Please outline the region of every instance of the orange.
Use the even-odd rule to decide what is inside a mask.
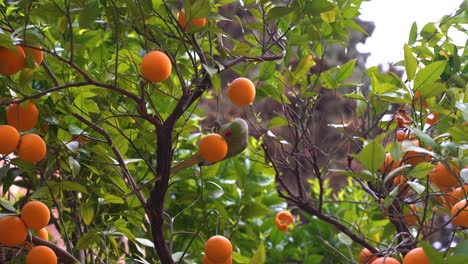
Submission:
[[[161,82],[166,80],[170,76],[172,68],[171,62],[169,58],[165,53],[158,51],[151,51],[144,56],[141,63],[141,70],[143,77],[147,80],[151,82]]]
[[[28,227],[35,230],[39,230],[45,227],[49,223],[50,217],[50,212],[48,207],[43,203],[39,201],[31,201],[26,203],[23,207],[21,211],[21,218]]]
[[[23,104],[13,103],[8,106],[6,113],[7,123],[12,126],[16,128],[21,132],[30,130],[35,127],[38,120],[39,114],[38,110],[35,104],[30,100],[24,107]]]
[[[19,217],[10,215],[0,219],[0,244],[10,247],[14,247],[20,245],[26,240],[28,232],[27,228],[23,221]]]
[[[0,74],[5,75],[10,75],[14,74],[18,72],[24,68],[25,58],[25,53],[23,49],[19,46],[16,46],[16,50],[11,50],[5,47],[0,47]]]
[[[57,264],[58,261],[55,252],[51,249],[49,247],[40,245],[41,246],[36,246],[32,248],[26,257],[26,264]]]
[[[446,207],[450,208],[455,204],[461,200],[466,199],[466,198],[468,195],[468,184],[466,184],[462,186],[464,187],[458,187],[454,189],[448,193],[444,195],[444,196],[446,203]]]
[[[239,77],[232,81],[229,86],[227,92],[230,99],[232,103],[238,106],[246,106],[252,103],[255,97],[256,92],[254,84],[248,79],[243,77]]]
[[[398,142],[402,142],[403,140],[407,139],[408,135],[408,132],[404,130],[400,129],[398,130],[397,130],[396,134],[396,138]]]
[[[199,152],[201,156],[205,161],[212,162],[217,162],[222,160],[227,154],[228,150],[228,146],[226,141],[221,135],[215,134],[209,134],[204,137],[200,140],[199,147]]]
[[[430,112],[426,118],[426,124],[432,125],[435,124],[438,120],[439,119],[439,115],[437,113],[433,112],[431,112],[431,114]]]
[[[391,153],[386,153],[385,159],[383,164],[380,166],[379,171],[380,173],[385,174],[395,169],[400,166],[401,160],[395,161],[393,159]]]
[[[206,18],[193,18],[191,19],[189,24],[188,26],[187,23],[187,19],[183,10],[180,10],[178,13],[178,20],[179,24],[186,32],[190,31],[190,27],[189,25],[193,25],[198,28],[204,27],[206,24]]]
[[[430,263],[425,253],[424,252],[423,248],[419,247],[417,247],[408,252],[403,259],[403,264],[428,264]]]
[[[413,204],[409,204],[409,210],[406,211],[406,213],[404,213],[404,221],[408,227],[412,227],[413,226],[418,222],[418,218],[417,209],[415,205]]]
[[[415,166],[421,162],[426,161],[428,161],[427,162],[431,160],[431,156],[427,154],[418,152],[416,151],[405,151],[403,154],[403,161],[408,164]],[[415,146],[420,147],[420,144],[418,140],[414,140],[412,141]],[[427,150],[431,150],[431,149],[428,145],[426,148]]]
[[[18,146],[20,138],[20,135],[16,128],[13,127],[8,125],[0,125],[0,154],[7,155],[15,151]]]
[[[43,228],[42,228],[38,230],[36,234],[36,236],[42,239],[47,241],[48,239],[48,233],[47,229]]]
[[[394,186],[398,186],[398,190],[401,191],[407,188],[408,184],[407,183],[406,184],[407,180],[404,176],[400,174],[401,175],[396,175],[393,179],[393,184]],[[406,191],[405,192],[406,194]]]
[[[229,259],[232,255],[232,246],[230,240],[225,237],[220,235],[216,235],[208,239],[205,245],[205,254],[209,260],[214,261],[212,262],[219,263],[217,262],[223,263]]]
[[[45,157],[46,153],[46,145],[43,139],[39,136],[35,134],[26,134],[21,137],[17,153],[20,159],[26,162],[31,163],[35,163],[41,161]]]
[[[294,216],[288,211],[282,211],[278,212],[275,218],[275,223],[277,227],[280,231],[285,231],[288,229],[288,225],[294,223]]]
[[[359,256],[359,263],[362,264],[366,264],[371,263],[378,258],[378,257],[373,254],[369,249],[365,248],[363,248],[360,253]]]
[[[468,228],[468,208],[467,201],[466,199],[458,202],[452,207],[451,211],[451,215],[454,226]]]
[[[371,263],[372,264],[402,264],[399,261],[394,258],[390,257],[385,257],[387,258],[381,257],[379,258],[378,258]]]
[[[204,255],[203,257],[203,261],[202,264],[232,264],[232,256],[229,257],[226,261],[222,262],[215,262],[211,260],[206,256],[208,255]]]
[[[438,162],[434,168],[429,172],[429,181],[436,185],[440,190],[444,192],[451,188],[456,186],[459,184],[458,177],[459,173],[459,169],[453,164],[450,164],[450,171],[443,163],[439,162]]]
[[[35,64],[35,68],[39,66],[42,62],[44,57],[43,52],[41,49],[42,48],[31,48],[23,46],[20,46],[24,49],[26,56],[26,57],[31,56],[33,57]]]

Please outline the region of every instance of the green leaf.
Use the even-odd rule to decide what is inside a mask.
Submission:
[[[83,9],[79,14],[78,20],[80,28],[85,28],[89,27],[90,24],[96,20],[98,16],[100,11],[99,6],[97,0],[87,0]]]
[[[409,128],[416,136],[420,140],[425,144],[428,145],[434,150],[438,149],[439,147],[435,141],[435,140],[418,128],[414,127],[409,127]],[[429,151],[430,152],[422,151],[428,154],[434,155],[433,153]]]
[[[430,171],[434,168],[434,165],[428,162],[422,162],[418,164],[408,173],[408,177],[411,177],[421,179],[425,178]]]
[[[338,237],[339,241],[343,243],[343,244],[347,246],[351,246],[353,242],[351,238],[347,235],[341,232],[339,234],[338,232]]]
[[[328,11],[320,13],[320,16],[323,21],[328,24],[332,23],[336,21],[336,15],[337,15],[335,11],[331,10],[332,11]]]
[[[354,172],[346,170],[334,169],[329,169],[330,172],[334,172],[341,175],[349,176],[353,177],[358,178],[365,181],[372,182],[375,180],[375,176],[371,172],[367,170],[363,170],[360,172]]]
[[[77,246],[76,244],[76,249],[82,250],[90,248],[94,244],[99,240],[99,235],[93,231],[89,231],[89,232],[83,234],[78,241]]]
[[[314,66],[316,64],[314,58],[313,60],[313,55],[308,55],[301,59],[300,61],[296,68],[292,73],[292,83],[293,85],[297,83],[298,81],[307,76],[307,74],[310,70],[310,68]]]
[[[124,200],[120,197],[110,194],[104,194],[103,197],[105,202],[113,204],[123,204],[124,202]]]
[[[312,1],[307,1],[305,6],[304,7],[304,13],[314,15],[319,15],[319,14],[324,12],[329,11],[335,8],[335,5],[332,3],[326,0],[316,0]]]
[[[90,225],[92,221],[94,218],[95,213],[94,206],[91,204],[85,204],[81,209],[81,216],[85,225]]]
[[[421,97],[426,98],[437,96],[446,90],[446,84],[444,83],[439,83],[435,82],[437,83],[429,83],[420,87],[419,92],[420,90],[421,96]]]
[[[283,117],[279,116],[276,116],[273,118],[268,122],[267,129],[270,129],[274,127],[288,126],[289,123],[288,120]]]
[[[145,238],[135,238],[135,242],[136,241],[140,244],[146,247],[154,248],[154,243],[151,241]]]
[[[337,82],[340,82],[345,80],[351,76],[354,70],[356,59],[353,59],[340,66],[338,69],[335,77]]]
[[[446,260],[447,262],[445,263],[456,264],[464,264],[468,263],[468,256],[466,255],[451,255],[453,256],[448,256]],[[430,263],[432,264],[432,262]]]
[[[436,251],[429,243],[422,241],[419,243],[422,248],[423,248],[424,252],[430,261],[431,264],[443,264],[444,262],[443,257],[443,253]]]
[[[266,258],[265,248],[263,242],[261,242],[256,251],[253,257],[250,259],[249,264],[261,264],[265,263],[265,256]]]
[[[2,199],[0,199],[0,206],[7,210],[11,212],[16,212],[16,210],[10,202],[10,201]]]
[[[268,20],[272,19],[276,19],[287,15],[293,11],[290,7],[284,6],[275,6],[269,10],[267,14],[267,18]]]
[[[424,85],[431,83],[437,80],[443,72],[446,66],[447,62],[448,61],[435,61],[424,68],[418,71],[415,77],[414,82],[414,87],[416,90],[423,86]]]
[[[411,186],[411,188],[419,194],[421,194],[425,191],[426,187],[423,185],[417,182],[413,181],[408,181],[407,184]]]
[[[72,191],[81,192],[87,194],[89,194],[88,190],[82,185],[76,182],[68,181],[61,181],[63,182],[59,182],[56,186],[55,184],[54,188],[58,188],[57,187],[65,191]]]
[[[232,255],[233,263],[240,263],[245,264],[249,263],[250,259],[249,257],[242,255],[241,254],[237,252],[233,252]]]
[[[405,44],[404,47],[404,59],[406,74],[409,81],[413,80],[413,79],[415,75],[418,62],[411,49],[408,45],[409,44]]]
[[[381,143],[378,141],[375,140],[368,142],[364,147],[358,156],[358,159],[364,166],[367,169],[371,172],[376,172],[383,163],[385,158],[385,150]]]
[[[454,249],[453,253],[457,255],[464,255],[468,256],[468,240],[462,240],[464,241],[460,241]]]
[[[260,70],[259,80],[264,81],[268,80],[274,76],[276,69],[276,63],[273,61],[267,61],[261,63]]]
[[[417,23],[415,22],[414,21],[411,27],[408,41],[409,46],[410,45],[411,45],[415,43],[417,36]]]

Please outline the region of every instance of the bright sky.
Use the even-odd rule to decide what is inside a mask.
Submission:
[[[375,66],[381,64],[387,69],[387,62],[396,62],[403,59],[403,46],[407,41],[412,23],[416,21],[419,31],[427,22],[437,22],[445,15],[453,13],[462,2],[464,0],[372,0],[369,2],[363,2],[361,6],[361,19],[367,21],[374,21],[376,26],[374,31],[364,45],[358,44],[358,50],[362,52],[371,52],[371,56],[368,58],[366,67]],[[464,45],[466,40],[466,35],[458,35],[462,38],[456,41],[457,44]]]

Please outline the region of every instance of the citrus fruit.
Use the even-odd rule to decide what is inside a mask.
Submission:
[[[468,209],[467,200],[465,199],[458,202],[453,206],[451,210],[451,215],[454,226],[461,227],[467,228],[468,226]]]
[[[282,211],[278,212],[275,218],[275,223],[277,227],[280,231],[285,231],[288,229],[288,225],[294,223],[294,216],[288,211]]]
[[[408,252],[403,259],[403,264],[428,264],[430,263],[425,253],[424,252],[423,248],[419,247],[417,247]]]
[[[215,262],[208,258],[206,254],[203,256],[203,260],[202,264],[232,264],[232,256],[229,257],[226,261],[222,262]]]
[[[199,152],[201,156],[205,161],[212,162],[216,162],[222,160],[226,155],[228,151],[228,146],[226,141],[221,135],[215,134],[209,134],[204,137],[200,140],[199,147]]]
[[[45,227],[49,223],[50,217],[50,212],[48,207],[43,203],[39,201],[31,201],[26,203],[23,207],[21,211],[21,218],[28,227],[35,230],[39,230]]]
[[[36,234],[36,236],[42,239],[47,241],[48,239],[48,233],[47,229],[43,228],[42,228],[38,230]]]
[[[144,56],[140,65],[142,74],[145,79],[151,82],[161,82],[166,80],[170,76],[172,68],[171,62],[169,58],[165,53],[158,51],[151,51]]]
[[[413,165],[414,166],[424,161],[430,161],[432,157],[430,155],[413,150],[409,150],[411,151],[405,151],[403,154],[403,159],[404,163]],[[412,142],[416,147],[420,147],[420,144],[418,140],[413,140]],[[428,146],[426,146],[427,151],[432,149]]]
[[[220,235],[216,235],[208,239],[205,245],[205,254],[209,260],[210,260],[216,263],[220,262],[222,263],[228,260],[232,255],[232,246],[230,240],[225,237]]]
[[[418,215],[416,206],[413,204],[409,204],[409,208],[404,214],[404,221],[408,227],[411,227],[415,225],[418,221]]]
[[[39,114],[38,110],[35,104],[30,100],[26,105],[17,103],[13,103],[8,106],[6,113],[7,123],[12,126],[16,128],[21,132],[27,131],[35,127],[38,120]]]
[[[387,258],[381,257],[379,258],[378,258],[371,263],[372,264],[402,264],[399,261],[394,258],[390,257],[385,257]]]
[[[468,184],[466,184],[462,186],[464,187],[459,187],[455,188],[446,194],[444,196],[446,203],[446,207],[450,208],[455,204],[461,200],[466,199],[466,198],[468,195]]]
[[[18,217],[9,215],[0,219],[0,244],[10,247],[14,247],[19,245],[25,241],[27,237],[28,231],[26,226],[22,220]]]
[[[432,112],[431,113],[430,112],[426,118],[426,124],[433,125],[438,121],[439,117],[438,113]]]
[[[459,173],[459,169],[453,164],[450,164],[450,171],[443,162],[438,162],[434,168],[429,172],[429,181],[436,185],[440,190],[444,192],[451,188],[456,186],[459,184],[458,177]]]
[[[232,81],[229,86],[227,92],[231,102],[238,106],[246,106],[252,103],[255,97],[256,92],[254,84],[248,79],[243,77],[239,77]]]
[[[384,163],[380,166],[379,171],[380,173],[385,174],[386,174],[400,166],[401,160],[395,161],[393,159],[391,153],[386,153]]]
[[[187,18],[183,10],[180,10],[178,13],[178,21],[180,26],[186,31],[190,31],[190,25],[192,25],[198,28],[204,27],[206,24],[206,18],[191,18],[189,25],[187,23]]]
[[[367,264],[371,263],[378,258],[378,257],[373,254],[369,249],[365,248],[363,248],[360,253],[359,256],[359,263],[362,264]]]
[[[407,188],[408,184],[407,183],[406,184],[407,180],[404,176],[400,174],[401,175],[396,175],[393,179],[393,184],[394,186],[398,186],[398,190],[401,191]]]
[[[26,58],[30,56],[32,56],[33,60],[34,60],[35,66],[34,68],[38,67],[42,62],[44,57],[43,50],[42,52],[41,48],[33,48],[22,46],[21,46],[25,52]]]
[[[407,139],[408,135],[408,132],[402,129],[398,129],[396,133],[396,138],[398,142],[402,142],[403,140]]]
[[[39,136],[35,134],[26,134],[21,137],[17,152],[20,159],[26,162],[30,163],[34,163],[38,162],[44,158],[46,153],[46,145],[43,139]]]
[[[0,154],[7,155],[15,151],[18,146],[20,139],[20,135],[16,128],[13,127],[8,125],[0,125]]]
[[[26,257],[26,264],[57,264],[58,261],[55,252],[51,249],[49,247],[40,245],[41,246],[36,246],[32,248],[29,252]]]
[[[5,75],[10,75],[14,74],[18,72],[24,68],[25,57],[25,53],[23,49],[19,46],[15,46],[15,50],[11,50],[5,47],[0,47],[0,74]]]

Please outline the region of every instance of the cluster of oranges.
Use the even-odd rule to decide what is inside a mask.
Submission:
[[[48,240],[48,233],[45,228],[50,219],[50,212],[48,207],[43,203],[39,201],[30,201],[24,205],[19,216],[11,215],[1,218],[0,219],[0,244],[10,247],[15,247],[27,242],[28,228],[32,230],[36,233],[36,236],[44,240]],[[29,243],[29,248],[31,248],[26,258],[26,264],[37,264],[41,263],[52,264],[57,264],[57,257],[53,250],[45,246],[34,246]]]
[[[364,264],[401,264],[401,262],[394,258],[389,256],[383,257],[379,257],[375,254],[373,254],[368,248],[363,248],[359,255],[359,263]],[[407,253],[403,259],[403,264],[428,264],[430,263],[422,247],[416,247]]]
[[[26,132],[34,128],[38,120],[39,114],[37,107],[32,101],[30,101],[23,103],[13,103],[8,106],[6,113],[7,125],[0,125],[0,155],[8,155],[16,151],[19,158],[24,161],[30,163],[36,163],[42,160],[46,154],[46,145],[43,139],[38,134],[31,133],[20,135],[20,132]]]
[[[205,245],[205,253],[203,257],[203,264],[232,264],[232,245],[229,239],[223,236],[219,235],[215,235],[208,239]]]
[[[41,64],[43,60],[43,52],[41,49],[26,47],[22,45],[16,45],[13,50],[6,47],[0,47],[0,74],[5,75],[11,75],[15,74],[25,68],[27,59],[31,57],[34,64],[34,68]]]

